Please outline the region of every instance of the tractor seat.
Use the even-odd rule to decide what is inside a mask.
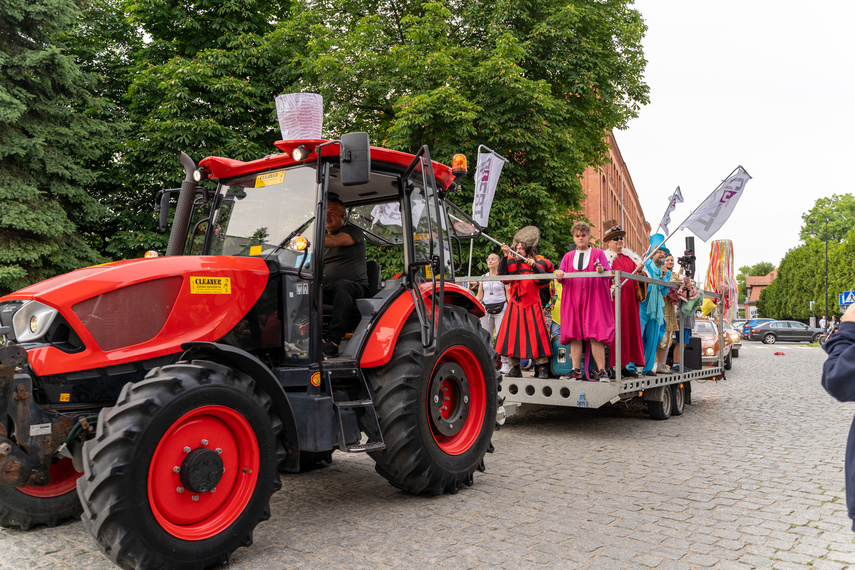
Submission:
[[[368,298],[372,297],[377,294],[381,287],[381,266],[376,260],[367,260],[366,265],[368,280]],[[356,327],[361,319],[361,315],[355,303],[351,311],[351,313],[348,329],[352,332]],[[324,303],[323,308],[323,320],[325,330],[328,325],[333,309],[332,305]]]

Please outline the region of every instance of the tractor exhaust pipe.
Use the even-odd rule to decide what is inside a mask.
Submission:
[[[182,182],[175,214],[166,253],[167,256],[182,255],[187,238],[194,200],[196,195],[197,184],[193,176],[196,166],[193,160],[185,153],[181,151],[181,162],[184,167],[186,174],[185,180]]]

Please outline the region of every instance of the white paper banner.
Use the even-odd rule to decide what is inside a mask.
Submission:
[[[504,164],[504,160],[491,151],[482,153],[479,149],[478,158],[478,165],[475,177],[476,188],[473,204],[473,220],[482,227],[487,228],[491,208],[500,175]]]
[[[276,108],[281,132],[282,140],[321,139],[323,119],[323,100],[321,95],[312,93],[293,93],[278,95],[275,99]]]

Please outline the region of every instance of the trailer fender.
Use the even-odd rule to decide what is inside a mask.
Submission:
[[[268,368],[256,357],[238,348],[218,343],[192,342],[182,344],[183,353],[180,359],[185,361],[200,360],[207,360],[219,363],[241,371],[251,376],[266,393],[271,397],[273,410],[277,417],[282,421],[283,427],[281,436],[283,445],[286,451],[286,458],[280,466],[280,470],[291,472],[299,472],[299,438],[294,414],[289,401],[280,383]]]
[[[401,331],[406,321],[415,308],[414,302],[411,294],[405,293],[395,299],[371,329],[360,360],[360,367],[367,368],[382,366],[389,362]],[[445,305],[454,305],[462,307],[479,318],[485,316],[483,306],[469,289],[455,283],[446,283],[444,301]],[[432,283],[423,283],[420,287],[420,291],[429,311],[431,306],[430,298],[433,292]]]
[[[643,401],[655,401],[662,402],[664,397],[663,393],[665,389],[670,389],[670,386],[659,386],[644,390],[643,395]]]

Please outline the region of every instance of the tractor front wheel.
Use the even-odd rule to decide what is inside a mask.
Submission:
[[[29,486],[17,488],[0,486],[0,527],[19,527],[26,530],[34,526],[42,524],[52,527],[65,520],[79,516],[82,511],[80,501],[75,491],[76,481],[82,474],[73,468],[71,459],[62,458],[50,466],[50,483],[42,487]]]
[[[83,526],[95,537],[103,553],[123,568],[205,568],[215,565],[227,565],[230,554],[240,546],[250,546],[255,525],[269,518],[270,495],[281,486],[277,468],[283,449],[278,440],[281,423],[271,412],[270,399],[248,375],[209,361],[184,362],[153,370],[143,382],[125,385],[115,406],[100,411],[96,439],[86,442],[83,449],[85,473],[78,481],[78,493],[84,509]]]
[[[420,326],[415,314],[404,324],[390,362],[384,366],[367,371],[375,395],[374,399],[385,444],[385,450],[371,453],[376,462],[376,470],[394,486],[410,493],[438,495],[444,492],[456,493],[461,483],[471,487],[475,469],[484,471],[484,457],[489,448],[496,419],[497,395],[495,366],[496,354],[487,335],[476,318],[461,307],[445,306],[440,323],[440,340],[433,355],[425,356],[421,341]]]

